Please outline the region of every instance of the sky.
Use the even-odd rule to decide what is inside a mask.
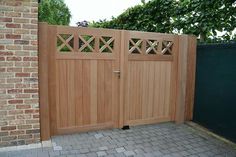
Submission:
[[[76,26],[76,22],[83,21],[85,20],[90,22],[94,21],[98,21],[100,19],[111,19],[112,16],[116,17],[128,8],[132,6],[134,6],[141,3],[141,0],[64,0],[64,1],[69,8],[71,12],[72,16],[70,24],[72,26]]]

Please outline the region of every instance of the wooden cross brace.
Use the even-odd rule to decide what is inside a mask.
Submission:
[[[153,41],[153,42],[149,40],[147,40],[147,42],[149,45],[149,47],[146,51],[147,54],[150,53],[151,49],[152,50],[157,54],[157,48],[156,50],[155,46],[158,46],[158,42],[157,41]]]
[[[73,48],[68,44],[73,37],[73,35],[72,35],[67,39],[65,40],[59,35],[56,36],[63,42],[62,45],[61,45],[56,49],[59,51],[65,46],[66,46],[71,50],[69,51],[73,51]]]
[[[83,41],[84,45],[79,48],[80,53],[83,49],[84,51],[84,48],[88,47],[91,51],[94,51],[94,49],[90,44],[94,39],[96,37],[91,36],[93,37],[89,38],[90,39],[86,41],[82,36],[79,36],[79,39]]]
[[[166,41],[168,42],[163,42],[163,45],[166,47],[162,50],[162,54],[164,54],[168,51],[170,53],[171,53],[171,49],[170,49],[173,44],[173,42],[171,41]]]
[[[102,52],[107,48],[112,52],[113,52],[113,50],[110,46],[110,44],[114,41],[114,37],[110,38],[107,42],[101,37],[100,39],[104,44],[100,49],[99,51]]]
[[[129,53],[131,53],[136,49],[140,52],[138,53],[142,53],[142,52],[138,46],[142,43],[142,40],[139,40],[135,43],[131,38],[130,42],[131,42],[133,46],[132,47],[129,51]]]

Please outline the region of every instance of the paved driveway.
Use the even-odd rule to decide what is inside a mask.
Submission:
[[[173,123],[162,123],[164,124],[148,125],[133,127],[129,130],[124,130],[116,129],[85,133],[68,135],[52,137],[53,147],[49,148],[40,148],[21,151],[0,152],[0,156],[8,156],[12,157],[17,156],[24,156],[52,157],[56,156],[65,157],[80,157],[111,156],[118,157],[127,156],[168,157],[182,157],[186,156],[191,157],[236,157],[236,148],[226,144],[219,140],[193,128],[187,125],[177,125]]]

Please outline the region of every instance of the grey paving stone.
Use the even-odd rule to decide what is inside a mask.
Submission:
[[[81,149],[79,149],[79,152],[82,154],[91,152],[88,150],[90,149],[85,148]]]
[[[117,153],[119,154],[115,154],[115,157],[125,157],[124,153]]]
[[[87,152],[86,157],[97,157],[97,154],[94,152],[90,152],[92,153],[88,153]]]
[[[117,148],[115,149],[117,153],[121,153],[126,151],[124,147],[119,147],[121,148]]]
[[[62,147],[60,146],[54,146],[53,149],[55,151],[62,150]]]
[[[49,156],[51,157],[55,157],[60,155],[60,152],[58,151],[52,151],[54,152],[49,152]]]
[[[40,157],[49,157],[49,153],[47,152],[38,152],[37,156]]]
[[[135,154],[135,152],[131,151],[126,151],[124,152],[125,156],[129,157],[133,157]]]
[[[93,136],[97,139],[101,139],[100,138],[104,137],[103,134],[96,134]]]
[[[96,152],[98,156],[98,157],[105,156],[107,155],[105,151],[98,151],[100,152]]]
[[[104,150],[108,150],[108,147],[106,146],[102,146],[104,147],[99,147],[99,150],[104,151]]]
[[[77,154],[76,157],[86,157],[86,155],[84,154]]]

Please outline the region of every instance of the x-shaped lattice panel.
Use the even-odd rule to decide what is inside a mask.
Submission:
[[[142,45],[142,40],[140,39],[133,39],[133,38],[129,40],[129,53],[137,53],[141,54],[142,53],[141,49]]]
[[[104,53],[111,53],[113,52],[114,44],[114,38],[112,37],[103,36],[99,38],[99,52]]]
[[[69,52],[73,51],[73,47],[74,37],[72,34],[60,34],[58,35],[57,36],[57,51],[60,52]]]
[[[162,54],[165,55],[171,55],[172,54],[172,50],[173,42],[172,41],[168,41],[164,40],[163,42],[162,40]]]
[[[94,50],[95,41],[95,37],[90,35],[80,35],[79,38],[79,51],[82,52],[93,52]]]
[[[157,54],[158,52],[158,46],[159,42],[156,40],[147,40],[146,43],[147,43],[146,46],[146,53],[149,54]]]

